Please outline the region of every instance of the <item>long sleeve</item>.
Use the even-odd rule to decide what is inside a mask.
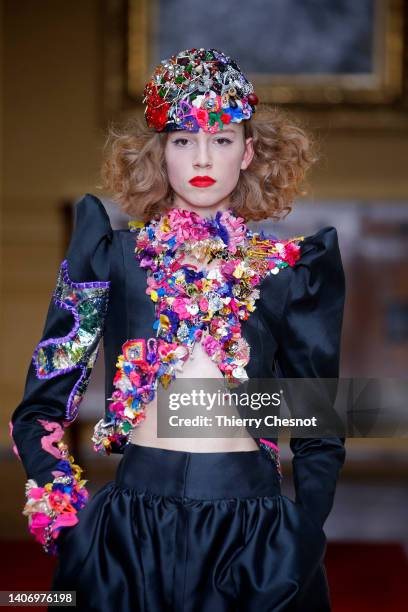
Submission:
[[[301,256],[293,267],[283,316],[279,327],[280,331],[276,358],[280,378],[325,378],[337,379],[339,375],[340,349],[345,295],[345,278],[338,243],[337,233],[335,227],[325,227],[314,235],[306,237],[301,246]],[[345,438],[331,436],[320,438],[290,438],[290,447],[293,453],[293,470],[296,499],[322,527],[332,508],[338,476],[345,460]],[[337,386],[325,385],[323,380],[320,385],[323,391],[328,412],[332,412]],[[289,400],[288,405],[291,412],[312,415],[314,409],[319,409],[316,404],[308,406],[293,405],[293,400]],[[327,414],[328,422],[333,414]],[[296,401],[302,403],[299,396]]]
[[[59,268],[56,284],[49,306],[41,339],[35,348],[28,371],[22,400],[12,414],[9,423],[14,452],[21,461],[28,479],[25,486],[26,502],[22,513],[28,517],[29,530],[48,553],[54,554],[58,552],[57,539],[62,528],[74,525],[78,522],[77,513],[88,501],[87,481],[81,479],[82,469],[75,463],[63,438],[65,430],[77,416],[79,406],[86,390],[102,336],[109,295],[109,248],[113,234],[108,215],[102,203],[94,196],[87,194],[76,205],[75,223],[67,253]]]

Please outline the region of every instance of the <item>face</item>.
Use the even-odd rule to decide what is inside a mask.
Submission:
[[[225,210],[231,205],[230,196],[238,181],[241,170],[245,170],[249,165],[254,155],[252,138],[244,139],[244,127],[242,122],[230,124],[213,135],[200,129],[197,133],[181,130],[169,133],[165,146],[165,159],[169,181],[174,191],[174,206],[191,210],[203,215],[213,214],[219,210]]]

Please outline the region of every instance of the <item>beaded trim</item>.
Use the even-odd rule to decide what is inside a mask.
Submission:
[[[260,438],[259,441],[259,445],[262,451],[266,452],[268,456],[274,463],[276,467],[278,475],[280,482],[283,478],[283,474],[280,459],[280,450],[278,446],[272,442],[266,439]]]
[[[103,332],[103,325],[107,307],[110,281],[102,282],[75,282],[70,279],[68,272],[68,262],[66,258],[61,264],[53,297],[56,305],[72,313],[74,320],[74,327],[66,336],[46,339],[40,342],[34,352],[32,360],[36,369],[37,378],[48,379],[79,369],[81,370],[81,376],[74,386],[69,396],[66,407],[66,420],[72,421],[77,415],[78,408],[88,385],[90,375],[98,353],[98,345]]]
[[[41,438],[42,448],[59,459],[56,469],[52,471],[53,480],[40,488],[35,479],[29,479],[25,484],[26,503],[22,512],[28,519],[30,533],[34,535],[35,539],[42,544],[44,551],[55,556],[58,551],[56,540],[60,533],[62,527],[69,527],[78,523],[77,512],[87,504],[89,495],[85,486],[86,480],[81,480],[82,469],[74,463],[74,459],[69,453],[67,445],[61,441],[64,431],[60,423],[39,419],[37,420],[45,429],[51,433]],[[57,447],[52,445],[57,442]]]

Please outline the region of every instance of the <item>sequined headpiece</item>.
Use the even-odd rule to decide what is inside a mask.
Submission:
[[[182,130],[197,132],[200,128],[207,132],[215,133],[231,122],[239,123],[250,118],[258,101],[253,86],[244,75],[236,62],[225,54],[215,49],[191,49],[180,52],[161,62],[155,69],[151,79],[144,88],[145,118],[148,126],[159,132]]]

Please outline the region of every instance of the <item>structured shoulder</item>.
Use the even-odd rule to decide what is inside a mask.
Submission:
[[[312,235],[306,237],[302,244],[300,257],[291,271],[283,316],[291,320],[293,329],[301,329],[308,318],[315,317],[332,320],[333,325],[340,325],[345,299],[345,278],[336,229],[328,225]]]
[[[79,282],[88,281],[109,281],[109,264],[111,245],[113,238],[113,232],[108,214],[103,204],[96,196],[87,193],[76,203],[74,225],[66,256],[66,265],[71,280]]]
[[[93,233],[106,234],[110,239],[112,236],[112,229],[109,216],[103,203],[98,197],[89,193],[87,193],[78,200],[75,206],[75,227],[81,229],[87,227],[88,231]]]
[[[339,256],[339,249],[338,236],[336,228],[332,226],[326,226],[310,236],[305,236],[301,244],[299,263],[309,263],[314,257],[325,258],[327,259]]]
[[[300,257],[295,263],[293,270],[294,282],[306,285],[311,290],[314,286],[325,284],[333,289],[343,290],[344,280],[344,273],[337,232],[336,228],[332,226],[327,226],[312,235],[306,236],[302,242],[300,248]]]
[[[275,269],[271,268],[271,273],[267,275],[261,286],[261,306],[272,320],[279,321],[287,304],[293,300],[299,302],[307,296],[315,295],[317,297],[322,294],[323,288],[333,291],[333,295],[339,295],[344,293],[344,273],[339,248],[337,230],[332,226],[327,226],[310,235],[298,236],[283,240],[267,237],[271,244],[271,251],[277,249]]]

